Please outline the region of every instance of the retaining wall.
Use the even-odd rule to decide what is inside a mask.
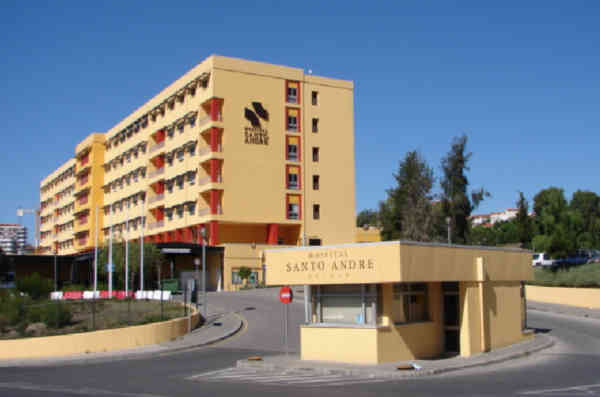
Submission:
[[[157,323],[121,328],[56,336],[17,339],[0,341],[0,359],[35,358],[104,352],[127,349],[148,345],[157,344],[176,339],[188,333],[198,325],[201,317],[198,311],[189,316]]]
[[[526,288],[526,296],[527,300],[549,303],[566,305],[596,309],[600,309],[600,289],[594,288],[574,288],[528,286]]]

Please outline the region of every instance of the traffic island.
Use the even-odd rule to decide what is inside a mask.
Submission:
[[[250,369],[256,371],[293,373],[313,373],[317,376],[326,375],[338,375],[375,378],[401,379],[428,376],[466,369],[491,365],[522,358],[552,347],[555,343],[551,335],[537,334],[533,339],[487,353],[482,353],[467,357],[458,356],[447,358],[440,358],[433,360],[420,360],[402,361],[371,365],[365,364],[352,364],[336,362],[301,360],[299,355],[280,355],[263,357],[259,360],[253,360],[251,356],[247,359],[237,361],[236,366],[241,369]]]

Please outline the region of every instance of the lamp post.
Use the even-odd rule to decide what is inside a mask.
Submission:
[[[199,282],[199,266],[201,261],[200,258],[195,258],[194,261],[195,269],[195,273],[194,278],[195,284],[194,282],[196,293],[196,308],[198,308],[199,304],[199,300],[200,294],[198,286]]]
[[[451,222],[451,218],[449,215],[447,218],[446,216],[447,228],[447,235],[448,243],[450,246],[451,242],[451,225],[450,220]]]
[[[207,305],[206,282],[206,229],[204,226],[201,230],[202,248],[202,279],[203,301],[203,313],[205,320],[207,317]]]

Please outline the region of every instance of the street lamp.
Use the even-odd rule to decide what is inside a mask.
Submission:
[[[194,259],[195,270],[195,274],[194,278],[195,284],[194,282],[196,293],[196,308],[198,308],[199,304],[199,290],[198,286],[199,276],[199,266],[201,261],[199,257]],[[191,300],[191,296],[190,294],[190,298]]]
[[[447,218],[446,216],[447,228],[447,235],[448,243],[450,246],[451,242],[451,225],[450,220],[451,222],[451,218],[449,215]]]

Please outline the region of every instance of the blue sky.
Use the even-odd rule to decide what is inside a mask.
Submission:
[[[0,198],[0,223],[17,222],[16,207],[34,208],[39,205],[39,181],[73,154],[74,145],[92,131],[105,131],[211,53],[312,69],[314,74],[355,81],[355,126],[357,209],[375,208],[393,182],[392,174],[407,151],[417,149],[440,176],[440,159],[445,155],[454,136],[467,133],[473,155],[468,176],[473,189],[483,186],[493,195],[475,212],[486,213],[514,206],[519,190],[530,199],[540,190],[553,185],[564,188],[568,197],[578,189],[599,192],[598,163],[600,144],[600,51],[600,3],[593,1],[532,1],[528,2],[436,1],[368,2],[362,1],[244,2],[86,1],[20,2],[4,0],[0,6],[0,22],[2,153],[0,161],[4,191]],[[25,223],[33,234],[33,219],[26,215]]]

